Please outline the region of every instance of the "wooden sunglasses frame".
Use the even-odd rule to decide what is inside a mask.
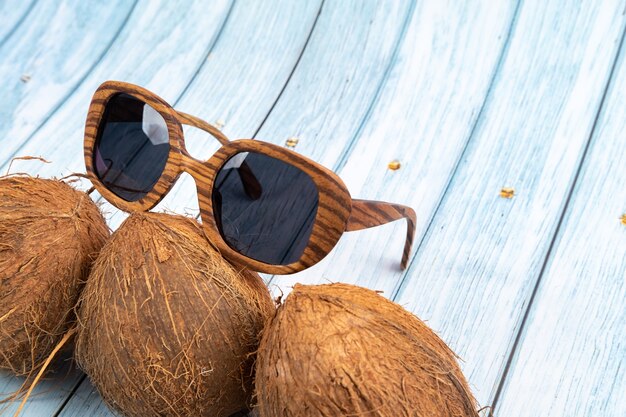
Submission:
[[[85,126],[84,153],[87,175],[98,192],[117,208],[129,212],[150,210],[164,198],[182,173],[186,172],[195,178],[203,229],[207,238],[225,258],[232,262],[256,271],[273,274],[288,274],[297,272],[316,264],[330,252],[344,232],[366,229],[401,219],[407,219],[407,233],[401,265],[403,270],[407,266],[414,236],[416,219],[414,210],[407,206],[383,202],[352,199],[346,186],[335,173],[323,166],[295,152],[273,144],[251,139],[231,141],[218,129],[206,122],[193,116],[177,111],[155,94],[141,87],[124,82],[108,81],[99,86],[92,99]],[[297,261],[286,265],[268,264],[243,255],[229,246],[220,233],[213,213],[212,192],[216,174],[230,158],[241,152],[257,152],[283,161],[303,171],[310,176],[318,190],[318,207],[308,244]],[[137,201],[129,202],[110,191],[99,179],[94,169],[93,154],[99,127],[109,98],[122,93],[130,95],[149,105],[163,117],[168,127],[170,149],[167,161],[160,177],[150,192]],[[218,140],[222,146],[208,161],[202,161],[194,158],[186,151],[182,124],[202,129]]]

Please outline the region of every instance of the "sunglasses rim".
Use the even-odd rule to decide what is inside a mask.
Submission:
[[[206,161],[200,161],[190,156],[186,149],[180,115],[166,102],[155,94],[141,87],[122,82],[107,81],[96,90],[90,106],[85,127],[84,155],[87,174],[97,191],[117,208],[127,212],[148,211],[158,204],[169,192],[183,172],[189,173],[195,181],[203,231],[211,244],[228,260],[259,272],[274,274],[288,274],[300,271],[318,263],[331,251],[346,230],[352,207],[352,199],[346,186],[336,174],[327,168],[293,151],[270,143],[249,139],[241,139],[224,144]],[[214,215],[212,198],[213,184],[218,172],[230,158],[241,152],[257,152],[289,164],[306,173],[314,182],[318,191],[318,207],[307,245],[297,261],[286,265],[269,264],[244,255],[229,246],[220,232]],[[93,163],[93,157],[98,130],[109,98],[121,93],[128,94],[151,106],[163,116],[168,128],[170,148],[167,161],[155,186],[143,197],[131,203],[111,192],[96,175]]]
[[[109,81],[102,84],[93,95],[90,105],[85,125],[84,144],[84,155],[87,174],[97,191],[107,200],[120,209],[127,212],[148,211],[158,204],[169,192],[181,173],[182,155],[178,150],[184,147],[184,136],[182,126],[178,120],[174,109],[160,97],[136,85],[131,91],[118,83]],[[122,93],[130,95],[149,105],[163,117],[167,125],[169,144],[168,157],[165,165],[156,183],[146,195],[134,201],[127,201],[109,190],[99,179],[95,170],[93,159],[98,132],[107,104],[112,97]]]

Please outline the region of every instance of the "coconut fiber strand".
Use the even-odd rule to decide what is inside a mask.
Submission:
[[[248,272],[239,273],[209,244],[196,221],[182,216],[151,213],[137,213],[131,215],[113,235],[99,255],[82,296],[79,311],[79,324],[75,355],[80,367],[86,372],[109,406],[127,416],[227,416],[249,408],[253,391],[252,384],[254,357],[250,354],[258,348],[259,334],[265,321],[274,311],[274,303],[259,276]]]
[[[457,364],[455,355],[438,336],[419,319],[398,305],[370,290],[345,284],[313,286],[296,285],[264,330],[257,358],[256,397],[260,417],[328,416],[397,417],[456,417],[477,416],[475,401]]]
[[[19,176],[0,178],[0,367],[21,375],[30,373],[42,364],[73,321],[73,310],[93,260],[109,235],[109,230],[98,208],[86,193],[74,189],[62,181]]]

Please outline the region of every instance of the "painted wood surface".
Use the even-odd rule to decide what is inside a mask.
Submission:
[[[507,52],[481,118],[440,205],[419,248],[411,267],[398,287],[396,300],[428,321],[464,360],[463,367],[483,406],[491,402],[526,307],[545,258],[600,105],[624,26],[623,2],[579,2],[577,7],[564,8],[561,1],[528,1],[522,5]],[[514,187],[517,196],[509,200],[497,195],[502,187]],[[380,279],[368,285],[383,286]]]
[[[576,183],[544,272],[540,277],[535,296],[500,397],[497,403],[498,414],[504,416],[534,416],[538,414],[560,416],[626,416],[626,306],[626,225],[619,220],[626,212],[626,121],[623,116],[626,103],[626,53],[623,44],[619,64],[592,138],[589,150]]]
[[[12,35],[19,26],[24,20],[35,4],[35,0],[28,1],[16,0],[7,0],[0,3],[0,17],[1,15],[3,24],[0,28],[0,48],[8,37]]]
[[[78,382],[84,378],[84,374],[78,370],[71,360],[71,353],[64,353],[64,355],[53,361],[50,368],[50,371],[35,388],[21,415],[26,416],[54,416],[72,394]],[[7,371],[0,371],[0,398],[4,399],[11,394],[17,391],[25,382],[24,378],[20,378],[12,377]],[[0,404],[0,416],[12,416],[19,406],[21,401],[15,401],[4,404]]]
[[[177,100],[183,93],[212,50],[231,11],[232,3],[226,0],[213,2],[210,13],[203,14],[207,6],[203,1],[186,2],[184,6],[166,1],[141,0],[126,25],[99,64],[63,104],[32,136],[23,138],[17,155],[41,155],[51,162],[48,166],[37,162],[22,162],[16,165],[18,169],[44,176],[62,176],[74,172],[84,171],[84,161],[79,157],[82,152],[84,124],[90,100],[96,88],[103,82],[110,79],[124,80],[159,90],[159,94],[167,100]],[[63,138],[63,147],[56,141],[51,141],[50,137]],[[196,30],[180,30],[183,24],[188,24]],[[6,170],[7,165],[5,161],[1,169]]]
[[[100,61],[116,38],[120,29],[124,27],[135,3],[125,0],[93,3],[76,0],[68,0],[61,2],[39,2],[1,47],[0,82],[0,116],[2,120],[0,127],[0,161],[5,161],[13,157],[27,139],[74,91],[84,78]]]
[[[410,269],[404,275],[398,267],[403,241],[404,223],[346,236],[321,271],[317,267],[293,277],[278,277],[271,281],[281,287],[276,293],[288,291],[288,286],[296,282],[346,281],[381,290],[429,322],[464,359],[463,367],[483,405],[491,402],[529,294],[534,284],[591,128],[616,51],[623,24],[619,3],[588,2],[566,14],[559,2],[527,2],[523,3],[512,27],[512,36],[476,127],[468,126],[469,143],[449,184],[450,171],[440,171],[451,153],[454,134],[459,116],[447,119],[445,114],[427,114],[441,94],[416,102],[428,104],[412,109],[411,114],[428,116],[405,126],[397,119],[402,110],[387,111],[387,121],[376,120],[364,134],[372,138],[369,142],[359,141],[340,174],[352,190],[363,190],[358,197],[398,201],[413,206],[418,212],[418,230],[426,233]],[[497,198],[500,188],[509,185],[526,194],[511,201]],[[399,171],[387,171],[387,163],[396,159],[406,162]],[[462,100],[460,87],[454,85],[447,96]],[[449,165],[451,170],[463,151],[462,142]],[[414,135],[415,126],[433,130]],[[406,97],[405,90],[405,83],[396,95]],[[397,100],[392,95],[387,103],[390,108]],[[461,85],[466,87],[472,83],[469,76]],[[397,127],[404,127],[405,131],[394,134]],[[526,246],[537,248],[532,251],[523,251]]]
[[[84,119],[91,94],[102,80],[117,79],[137,83],[153,90],[181,110],[223,125],[230,137],[253,137],[282,145],[291,136],[299,139],[295,150],[339,172],[355,198],[379,199],[412,205],[418,213],[418,246],[408,272],[398,270],[405,228],[403,222],[346,235],[332,253],[317,266],[294,276],[269,277],[275,293],[288,292],[292,283],[349,282],[380,290],[423,318],[464,358],[463,368],[483,406],[495,402],[497,415],[625,416],[625,329],[626,228],[618,218],[626,212],[626,139],[622,138],[626,77],[622,56],[604,105],[603,101],[626,24],[624,1],[470,1],[415,2],[250,0],[179,3],[123,0],[119,11],[98,16],[81,2],[21,4],[0,18],[0,72],[9,82],[0,86],[5,101],[0,109],[0,170],[5,171],[11,155],[43,155],[53,163],[17,161],[12,169],[51,177],[84,170],[81,151]],[[76,370],[67,375],[67,364],[37,389],[23,416],[112,416],[91,384]],[[188,178],[174,188],[158,209],[197,213],[194,183]],[[218,146],[191,129],[187,133],[191,153],[207,158]],[[67,19],[81,12],[81,22],[67,25],[68,33],[45,25],[52,15]],[[45,34],[65,46],[43,52],[38,35]],[[20,380],[0,375],[0,393],[15,389]],[[105,204],[113,228],[126,216]],[[497,196],[503,186],[513,187],[517,194],[510,200]],[[36,69],[27,84],[20,80],[26,64]],[[388,162],[400,161],[400,170],[388,170]],[[100,55],[80,54],[91,45]],[[54,94],[52,80],[63,86]],[[28,106],[42,97],[43,106]],[[109,28],[97,34],[93,25]],[[80,66],[80,74],[65,71]],[[68,67],[59,64],[65,55]]]

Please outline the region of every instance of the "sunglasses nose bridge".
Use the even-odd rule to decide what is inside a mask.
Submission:
[[[182,154],[181,166],[181,170],[187,173],[193,177],[196,182],[206,182],[210,178],[212,178],[215,171],[215,167],[210,163],[210,160],[205,161],[195,158],[184,151]]]

